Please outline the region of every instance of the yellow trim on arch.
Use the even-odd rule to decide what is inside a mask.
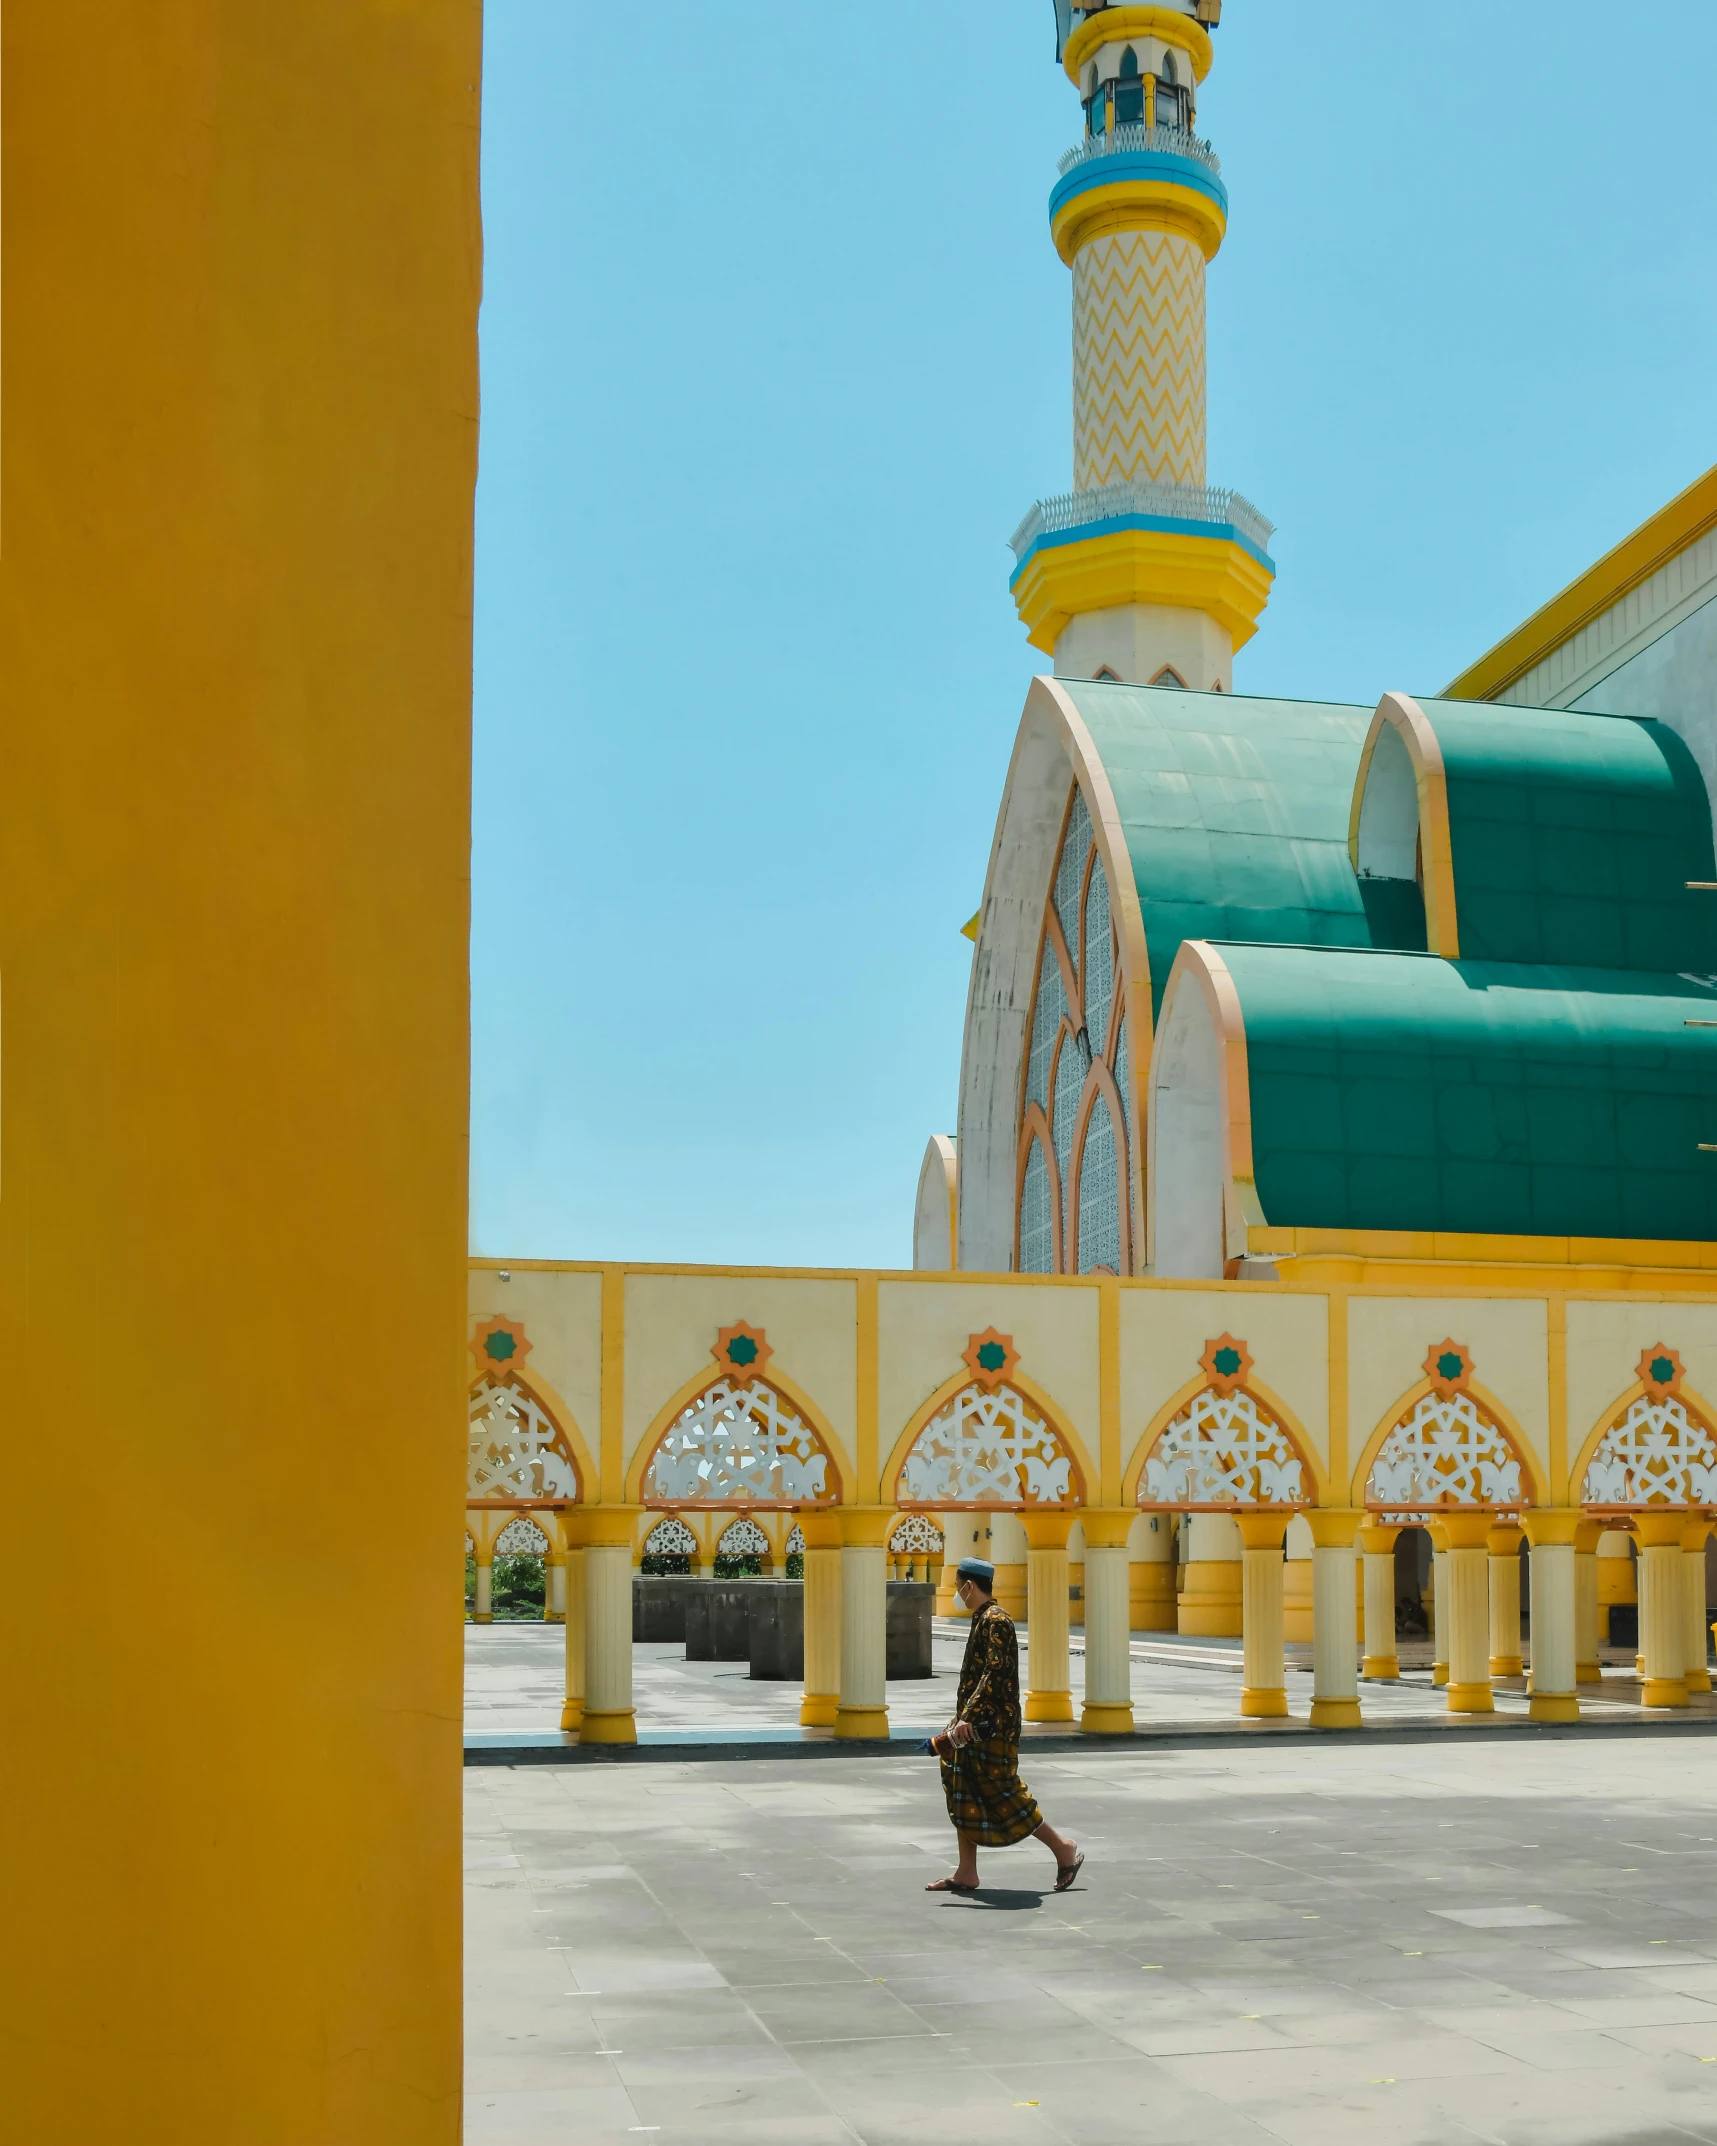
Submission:
[[[1428,950],[1451,960],[1459,957],[1458,917],[1447,800],[1446,770],[1439,742],[1432,725],[1417,702],[1405,693],[1389,692],[1378,703],[1364,744],[1350,804],[1347,851],[1356,874],[1359,868],[1359,832],[1364,795],[1374,751],[1385,727],[1393,728],[1402,740],[1414,772]]]
[[[1207,262],[1214,259],[1226,236],[1226,214],[1218,202],[1196,188],[1165,177],[1128,176],[1069,195],[1051,221],[1051,240],[1064,264],[1071,266],[1079,249],[1097,239],[1128,231],[1155,230],[1180,235],[1199,247]]]
[[[625,1503],[635,1505],[642,1504],[644,1477],[665,1434],[685,1408],[701,1394],[732,1374],[713,1364],[693,1374],[652,1419],[626,1472]],[[843,1452],[842,1443],[823,1412],[805,1391],[778,1369],[778,1359],[773,1359],[762,1383],[776,1389],[814,1433],[833,1469],[837,1484],[837,1502],[844,1505],[855,1501],[855,1471]]]
[[[1312,1485],[1315,1503],[1320,1506],[1329,1504],[1329,1477],[1318,1460],[1315,1446],[1298,1414],[1273,1390],[1255,1377],[1247,1376],[1241,1389],[1249,1393],[1290,1439]],[[1201,1392],[1212,1389],[1210,1377],[1201,1370],[1165,1402],[1151,1419],[1136,1446],[1122,1479],[1121,1505],[1137,1508],[1140,1482],[1147,1459],[1165,1431]]]
[[[1187,54],[1193,68],[1195,82],[1201,83],[1209,75],[1214,55],[1211,39],[1203,26],[1175,10],[1159,5],[1124,4],[1105,8],[1074,29],[1064,48],[1063,64],[1069,80],[1078,88],[1084,63],[1102,46],[1151,36]]]
[[[567,1444],[580,1484],[579,1503],[594,1503],[599,1501],[600,1484],[596,1463],[570,1406],[547,1381],[533,1374],[517,1371],[505,1377],[497,1377],[492,1370],[483,1370],[469,1383],[468,1398],[487,1385],[515,1385],[530,1395],[549,1417]]]
[[[1643,1381],[1636,1379],[1617,1400],[1604,1411],[1583,1443],[1569,1474],[1568,1501],[1569,1505],[1580,1505],[1584,1476],[1598,1445],[1638,1400],[1648,1397],[1649,1390]],[[1691,1415],[1717,1437],[1717,1412],[1698,1393],[1683,1383],[1674,1395]]]
[[[1481,1412],[1503,1433],[1531,1486],[1531,1504],[1550,1505],[1548,1477],[1517,1417],[1486,1387],[1472,1378],[1463,1389]],[[1350,1481],[1350,1504],[1362,1509],[1366,1506],[1365,1487],[1372,1465],[1388,1436],[1434,1390],[1430,1378],[1422,1378],[1389,1406],[1367,1440]]]
[[[1076,1494],[1065,1509],[1074,1510],[1093,1502],[1090,1487],[1101,1479],[1083,1442],[1054,1397],[1016,1366],[1001,1383],[1012,1386],[1028,1399],[1054,1430],[1073,1462]],[[964,1365],[919,1405],[895,1442],[881,1476],[881,1504],[898,1504],[900,1474],[915,1442],[929,1421],[956,1395],[976,1383]]]

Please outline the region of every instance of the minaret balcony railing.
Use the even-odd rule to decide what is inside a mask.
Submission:
[[[1264,555],[1276,526],[1238,492],[1224,488],[1136,481],[1068,493],[1035,503],[1009,541],[1017,560],[1023,561],[1029,551],[1047,538],[1063,536],[1091,525],[1136,517],[1231,530]]]
[[[1149,127],[1129,124],[1091,135],[1066,152],[1059,161],[1058,172],[1063,177],[1081,165],[1109,155],[1147,153],[1172,156],[1195,162],[1219,177],[1221,164],[1210,143],[1179,127]]]

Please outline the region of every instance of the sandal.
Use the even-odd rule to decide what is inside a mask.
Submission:
[[[1059,1866],[1054,1891],[1059,1894],[1067,1891],[1075,1882],[1084,1864],[1085,1858],[1083,1852],[1077,1852],[1070,1864]]]
[[[925,1890],[932,1893],[945,1892],[961,1895],[975,1894],[978,1890],[978,1885],[961,1883],[952,1878],[945,1878],[926,1885]]]

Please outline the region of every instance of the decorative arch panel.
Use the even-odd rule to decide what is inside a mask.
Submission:
[[[1145,1459],[1139,1482],[1138,1503],[1145,1508],[1196,1512],[1268,1507],[1297,1509],[1312,1502],[1313,1488],[1306,1466],[1290,1434],[1245,1386],[1212,1383],[1202,1388],[1162,1429]]]
[[[485,1376],[470,1393],[467,1486],[467,1504],[571,1503],[580,1500],[581,1487],[576,1463],[567,1436],[527,1387],[514,1381]]]
[[[642,1479],[642,1503],[677,1507],[786,1507],[839,1504],[838,1470],[818,1433],[768,1380],[719,1376],[688,1402],[658,1438]]]
[[[1044,1412],[1015,1385],[980,1377],[956,1391],[922,1426],[900,1466],[897,1495],[900,1503],[932,1508],[1029,1509],[1081,1503],[1078,1475],[1073,1456]]]
[[[769,1538],[755,1522],[747,1517],[741,1517],[724,1530],[717,1543],[717,1552],[724,1556],[767,1556],[771,1553]]]
[[[497,1538],[494,1547],[496,1554],[549,1556],[551,1546],[547,1537],[528,1516],[521,1514],[508,1523]]]
[[[1441,1394],[1434,1388],[1421,1396],[1387,1433],[1371,1464],[1365,1487],[1365,1506],[1393,1517],[1452,1507],[1515,1509],[1532,1501],[1520,1458],[1507,1434],[1468,1391],[1454,1387]]]
[[[939,1556],[944,1550],[944,1538],[942,1532],[925,1514],[916,1512],[911,1514],[896,1527],[890,1537],[888,1547],[890,1554],[896,1556]]]
[[[1717,1506],[1717,1439],[1708,1425],[1675,1393],[1647,1393],[1634,1400],[1603,1433],[1585,1468],[1579,1492],[1581,1504],[1602,1510],[1635,1510],[1666,1507],[1695,1508]]]
[[[675,1516],[669,1516],[656,1524],[645,1538],[643,1550],[648,1555],[675,1555],[695,1558],[699,1551],[697,1537],[684,1521]]]

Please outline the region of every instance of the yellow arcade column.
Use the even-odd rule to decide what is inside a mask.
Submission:
[[[1455,1713],[1487,1713],[1495,1710],[1490,1676],[1490,1595],[1488,1542],[1493,1519],[1487,1511],[1445,1510],[1438,1521],[1448,1541],[1447,1590],[1449,1613],[1449,1680],[1446,1690],[1447,1709]]]
[[[588,1584],[584,1523],[578,1511],[566,1511],[560,1517],[560,1526],[567,1546],[564,1555],[564,1699],[560,1726],[563,1732],[579,1732],[585,1706]]]
[[[1396,1593],[1394,1547],[1401,1528],[1369,1521],[1361,1528],[1358,1541],[1363,1560],[1364,1590],[1364,1656],[1360,1674],[1367,1680],[1384,1681],[1397,1680],[1400,1675],[1395,1624]]]
[[[1536,1721],[1571,1722],[1581,1718],[1576,1692],[1577,1628],[1576,1540],[1584,1518],[1578,1509],[1537,1509],[1524,1513],[1522,1524],[1531,1546],[1531,1668],[1529,1713]]]
[[[1522,1675],[1524,1667],[1521,1646],[1520,1546],[1523,1538],[1521,1525],[1511,1520],[1496,1522],[1488,1532],[1490,1632],[1489,1670],[1492,1677]]]
[[[1020,1515],[1028,1543],[1027,1576],[1028,1683],[1023,1712],[1025,1720],[1042,1722],[1071,1721],[1068,1579],[1067,1546],[1073,1515],[1064,1509],[1025,1512]]]
[[[544,1622],[550,1624],[565,1624],[567,1612],[567,1567],[564,1553],[551,1549],[545,1559],[545,1585]]]
[[[1360,1509],[1310,1509],[1304,1516],[1313,1538],[1313,1634],[1314,1690],[1310,1719],[1313,1726],[1335,1728],[1361,1727],[1362,1716],[1358,1698],[1358,1642],[1356,1608],[1355,1541],[1368,1516]]]
[[[1432,1544],[1433,1624],[1433,1652],[1432,1681],[1435,1688],[1445,1688],[1449,1680],[1448,1638],[1447,1541],[1439,1522],[1427,1517],[1425,1525]]]
[[[8,1361],[58,1384],[96,1433],[53,1442],[53,1487],[102,1546],[103,1586],[65,1593],[53,1529],[18,1531],[8,1577],[18,1600],[62,1599],[49,1631],[12,1626],[0,1822],[6,1845],[3,2106],[14,2141],[172,2140],[174,2146],[454,2146],[460,2135],[460,1742],[466,1358],[471,574],[478,393],[480,25],[477,3],[4,0],[4,372],[0,627],[7,766],[0,798],[0,1332]],[[29,1411],[21,1393],[8,1412],[14,1452]],[[98,1699],[67,1662],[101,1664]]]
[[[833,1734],[840,1739],[885,1739],[889,1733],[886,1693],[887,1540],[899,1517],[892,1508],[840,1508],[840,1694]]]
[[[1639,1547],[1638,1572],[1640,1644],[1643,1663],[1642,1705],[1656,1708],[1682,1707],[1688,1703],[1685,1661],[1686,1592],[1681,1547],[1686,1514],[1678,1510],[1637,1513],[1632,1522]]]
[[[640,1507],[615,1505],[585,1507],[581,1516],[586,1546],[585,1703],[580,1725],[581,1744],[631,1744],[637,1742],[632,1682],[632,1555]]]
[[[802,1726],[833,1727],[838,1715],[841,1685],[841,1586],[842,1556],[839,1513],[833,1509],[802,1509],[796,1514],[806,1546],[803,1556],[803,1692],[799,1719]]]
[[[1711,1531],[1711,1522],[1701,1515],[1684,1522],[1682,1541],[1682,1554],[1686,1620],[1685,1684],[1690,1696],[1708,1692],[1713,1688],[1708,1663],[1710,1644],[1706,1612],[1706,1574],[1705,1539]]]
[[[1177,1622],[1175,1543],[1176,1516],[1170,1512],[1135,1516],[1135,1525],[1128,1538],[1128,1600],[1127,1619],[1129,1631],[1174,1632]]]
[[[1189,1635],[1239,1637],[1242,1633],[1242,1545],[1234,1520],[1227,1514],[1193,1513],[1188,1520],[1189,1555],[1182,1578],[1177,1617],[1178,1630]]]
[[[1598,1546],[1604,1524],[1583,1515],[1574,1537],[1575,1568],[1576,1678],[1578,1684],[1601,1682],[1602,1672],[1599,1654],[1599,1601]]]
[[[1139,1516],[1135,1510],[1087,1509],[1082,1516],[1085,1544],[1085,1691],[1079,1726],[1086,1734],[1130,1734],[1134,1727],[1130,1685],[1129,1591],[1130,1587],[1129,1536]]]
[[[1240,1711],[1243,1717],[1269,1718],[1286,1716],[1284,1621],[1284,1541],[1291,1514],[1247,1511],[1236,1516],[1243,1543],[1243,1684]]]

